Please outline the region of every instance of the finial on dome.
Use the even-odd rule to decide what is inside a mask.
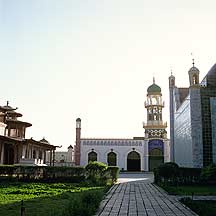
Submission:
[[[193,57],[192,62],[193,66],[193,68],[195,64],[194,59]]]
[[[9,106],[9,101],[7,101],[7,106]]]
[[[153,77],[153,84],[155,84],[155,77]]]

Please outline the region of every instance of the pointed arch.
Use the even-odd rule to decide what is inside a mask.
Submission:
[[[141,158],[139,153],[135,151],[132,151],[128,153],[127,158],[127,170],[130,171],[140,171],[141,169]]]
[[[89,152],[88,155],[88,164],[90,161],[94,162],[92,161],[97,161],[97,153],[93,151],[91,152]]]
[[[117,154],[113,152],[109,152],[107,155],[107,162],[108,166],[116,166],[117,164]]]

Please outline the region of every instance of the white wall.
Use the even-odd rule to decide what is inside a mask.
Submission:
[[[117,166],[121,169],[127,170],[127,154],[134,150],[140,154],[141,162],[141,170],[146,171],[147,171],[147,169],[148,165],[145,164],[147,160],[146,161],[146,156],[144,153],[144,140],[132,140],[134,139],[128,140],[130,139],[124,140],[96,140],[90,139],[88,140],[84,139],[86,140],[81,140],[81,166],[84,166],[88,164],[88,153],[92,151],[93,148],[95,153],[96,152],[98,157],[97,160],[99,161],[107,164],[107,154],[112,151],[117,154]]]

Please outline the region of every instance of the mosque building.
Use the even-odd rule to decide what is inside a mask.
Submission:
[[[83,166],[87,165],[91,161],[99,161],[105,163],[110,166],[117,166],[123,171],[151,171],[160,164],[166,162],[170,160],[170,148],[166,130],[167,126],[167,122],[163,122],[162,111],[164,107],[164,102],[162,101],[162,97],[161,88],[155,84],[155,80],[153,78],[153,84],[147,88],[147,99],[144,104],[147,111],[147,122],[143,123],[143,127],[145,132],[143,137],[136,137],[129,139],[96,138],[85,138],[81,137],[81,119],[79,118],[76,119],[76,133],[75,156],[75,164]]]
[[[172,74],[169,78],[170,106],[170,135],[171,157],[171,161],[175,162],[180,166],[196,168],[206,166],[213,163],[216,163],[216,64],[212,67],[201,82],[199,82],[199,69],[194,66],[194,59],[193,61],[193,65],[188,71],[190,87],[184,88],[178,88],[175,84],[175,78]]]

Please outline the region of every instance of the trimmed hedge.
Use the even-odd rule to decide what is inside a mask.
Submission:
[[[8,179],[12,180],[27,181],[56,182],[76,182],[78,183],[86,180],[91,183],[101,185],[105,185],[109,183],[114,184],[117,180],[119,171],[119,167],[112,167],[114,166],[108,167],[107,165],[100,162],[91,162],[85,167],[63,167],[43,166],[45,167],[39,166],[28,166],[6,165],[0,166],[0,180],[8,180]]]
[[[201,183],[201,176],[200,178],[201,172],[201,168],[188,168],[178,167],[178,165],[172,162],[168,162],[168,163],[163,164],[154,170],[155,182],[155,183],[159,184],[170,185],[184,185],[197,184]]]
[[[211,164],[213,165],[210,165],[202,169],[201,176],[201,180],[202,182],[206,182],[206,183],[215,185],[216,183],[216,164]]]
[[[52,167],[46,166],[42,167],[38,166],[19,166],[13,165],[15,166],[10,165],[12,166],[0,166],[0,177],[4,177],[1,179],[10,178],[11,178],[24,181],[34,181],[36,180],[46,182],[46,181],[51,182],[61,181],[72,182],[79,182],[85,179],[85,169],[82,167]]]

